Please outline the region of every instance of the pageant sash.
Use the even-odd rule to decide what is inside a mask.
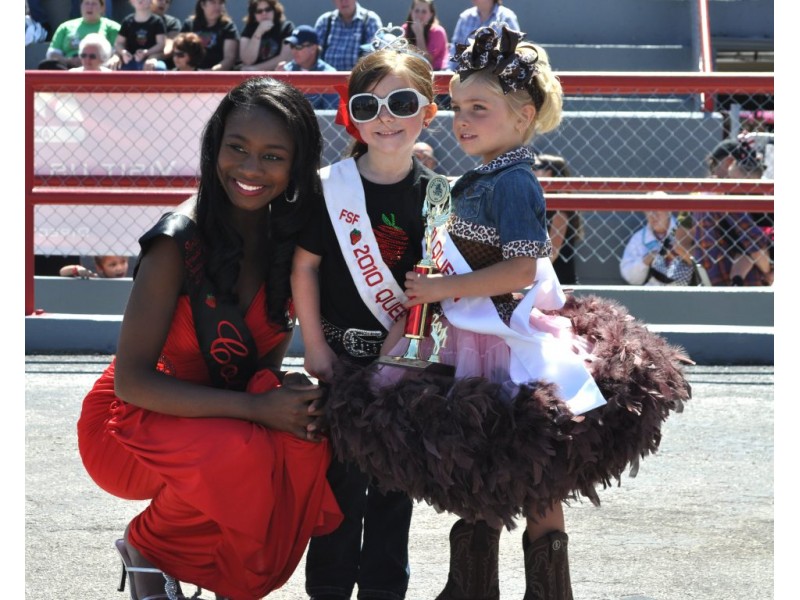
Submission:
[[[323,168],[320,172],[326,205],[335,234],[349,271],[363,302],[387,331],[406,311],[403,305],[408,298],[396,281],[391,271],[382,259],[366,208],[366,201],[359,173],[354,159],[350,158]]]
[[[200,241],[195,223],[186,216],[178,213],[166,213],[158,223],[139,239],[143,253],[158,235],[166,235],[173,238],[179,246],[183,257],[185,273],[184,290],[189,297],[198,344],[214,387],[238,390],[244,390],[249,380],[257,369],[258,353],[256,343],[242,313],[234,303],[217,301],[212,284],[205,275],[205,263],[204,250]]]
[[[502,338],[510,348],[510,378],[517,385],[539,380],[556,383],[560,389],[560,394],[575,415],[581,414],[607,403],[580,356],[574,353],[569,343],[551,334],[534,329],[530,323],[530,313],[534,307],[544,311],[562,308],[566,298],[548,258],[539,258],[536,265],[536,280],[514,311],[508,326],[502,321],[490,297],[469,297],[443,300],[441,304],[447,318],[453,325],[461,329]],[[434,231],[431,255],[439,271],[445,274],[463,274],[471,272],[470,267],[457,248],[445,228],[439,227]]]

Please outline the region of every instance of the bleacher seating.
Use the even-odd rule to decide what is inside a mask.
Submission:
[[[556,69],[564,71],[697,71],[696,0],[617,0],[613,3],[595,3],[579,0],[505,0],[504,4],[516,12],[528,37],[548,49]],[[722,69],[730,70],[729,65],[760,70],[772,70],[772,54],[774,43],[774,2],[770,0],[709,0],[709,17],[713,51]],[[311,0],[286,4],[287,16],[297,24],[313,24],[318,15],[332,6],[329,0]],[[379,13],[385,23],[401,23],[407,15],[408,3],[391,0],[363,0],[363,5]],[[440,20],[448,32],[452,32],[459,12],[470,5],[467,1],[449,1],[436,5]],[[51,16],[51,23],[58,23],[65,19],[69,4],[56,0],[45,0],[44,4]],[[195,0],[173,0],[170,13],[182,19],[193,13]],[[129,0],[109,0],[111,17],[118,21],[131,11]],[[241,29],[248,4],[231,0],[227,4],[228,11]],[[35,68],[37,61],[26,53],[26,68]]]

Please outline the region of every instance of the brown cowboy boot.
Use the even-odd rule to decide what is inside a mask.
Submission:
[[[435,600],[499,600],[499,585],[498,560],[500,531],[492,528],[484,521],[479,521],[473,525],[460,518],[453,526],[450,533],[450,567],[446,586]]]
[[[573,600],[567,553],[568,537],[566,533],[559,531],[554,531],[538,538],[535,542],[530,542],[527,532],[523,532],[523,546],[526,581],[526,590],[523,600]]]

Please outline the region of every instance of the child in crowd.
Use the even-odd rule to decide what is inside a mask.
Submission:
[[[644,226],[633,233],[627,243],[620,261],[620,273],[627,283],[634,285],[660,286],[667,285],[699,285],[700,281],[692,254],[692,234],[688,228],[679,226],[677,219],[668,210],[646,210],[644,214],[646,222]]]
[[[333,532],[342,518],[325,476],[331,457],[330,445],[308,429],[319,416],[322,391],[302,374],[279,372],[294,321],[290,284],[291,263],[297,236],[307,220],[308,204],[322,201],[318,172],[322,140],[315,113],[301,92],[289,84],[268,78],[249,78],[225,95],[206,125],[201,143],[200,178],[197,194],[174,208],[140,239],[142,250],[122,323],[116,357],[85,397],[77,427],[79,451],[87,472],[103,491],[124,499],[151,501],[116,541],[133,598],[183,598],[177,582],[188,582],[216,592],[218,599],[257,600],[283,585],[296,569],[311,536]]]
[[[422,208],[428,182],[435,175],[413,156],[413,146],[423,128],[428,127],[438,109],[433,102],[433,74],[429,63],[403,43],[378,50],[360,59],[350,74],[345,103],[343,95],[337,119],[356,140],[349,158],[321,170],[326,205],[320,205],[298,245],[291,282],[304,343],[306,371],[323,382],[330,383],[336,362],[349,359],[364,365],[377,358],[388,329],[403,315],[406,297],[399,282],[421,257],[423,230]],[[404,599],[409,580],[408,537],[413,503],[404,492],[381,493],[353,463],[333,461],[327,475],[346,519],[334,533],[311,540],[306,561],[306,592],[316,600],[348,599],[357,582],[360,598]],[[378,295],[372,284],[380,278]]]
[[[108,255],[94,257],[96,271],[92,271],[81,265],[73,264],[62,267],[59,272],[60,276],[69,277],[92,278],[98,277],[105,278],[119,278],[128,276],[128,257],[124,256]]]
[[[450,574],[438,600],[495,600],[499,598],[498,545],[501,527],[514,528],[514,518],[524,515],[527,525],[522,537],[527,600],[564,600],[572,598],[562,502],[580,493],[599,503],[595,485],[606,484],[659,445],[661,422],[689,398],[689,387],[679,367],[683,354],[633,320],[620,305],[596,297],[566,298],[552,269],[543,192],[533,172],[534,157],[528,146],[534,134],[553,130],[561,120],[562,92],[542,47],[522,41],[524,34],[504,27],[500,37],[489,27],[477,29],[472,46],[457,46],[457,69],[450,86],[456,139],[466,153],[480,158],[481,164],[458,179],[452,187],[452,213],[444,226],[437,226],[431,239],[432,257],[440,274],[406,273],[407,308],[427,303],[439,316],[437,339],[425,338],[420,345],[420,357],[427,358],[435,346],[441,363],[454,366],[454,378],[386,364],[337,372],[326,405],[333,445],[376,479],[380,489],[405,490],[414,498],[459,515],[450,535]],[[392,356],[402,356],[410,345],[399,322],[391,331],[384,346]]]
[[[205,55],[205,48],[201,38],[197,34],[190,32],[182,32],[177,35],[173,42],[172,60],[175,66],[173,70],[178,71],[197,71]]]
[[[165,47],[166,41],[166,26],[163,19],[152,12],[151,0],[129,0],[135,12],[125,17],[120,24],[120,30],[115,41],[115,54],[108,64],[111,68],[121,70],[143,70],[145,62],[150,54],[161,55]],[[166,64],[159,60],[154,70],[166,71]]]

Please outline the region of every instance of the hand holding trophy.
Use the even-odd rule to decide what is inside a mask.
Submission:
[[[377,362],[444,375],[451,375],[455,372],[453,366],[441,364],[438,353],[446,341],[447,333],[438,316],[433,315],[429,304],[419,304],[408,310],[404,334],[409,341],[408,349],[402,357],[392,356],[381,356]],[[436,273],[436,267],[432,258],[431,245],[435,229],[444,225],[448,220],[451,210],[449,181],[443,176],[437,175],[430,180],[426,189],[426,196],[423,208],[423,215],[426,219],[424,257],[414,268],[414,272],[426,275]],[[434,348],[427,360],[420,357],[420,341],[427,337],[433,338]]]

